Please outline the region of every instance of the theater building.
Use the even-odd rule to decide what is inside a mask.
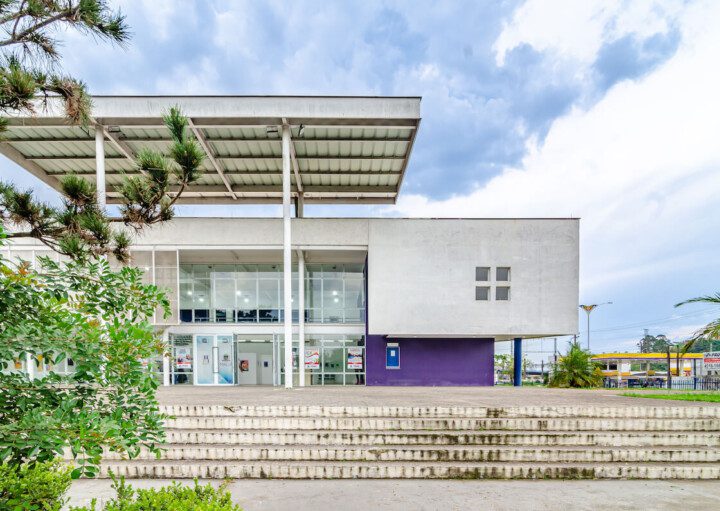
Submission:
[[[100,199],[111,205],[118,202],[117,188],[123,175],[137,173],[132,160],[141,147],[166,148],[170,138],[160,120],[163,113],[178,104],[191,121],[190,127],[206,153],[204,176],[181,196],[182,204],[215,205],[280,204],[283,214],[277,218],[181,217],[141,232],[133,247],[133,264],[145,269],[145,280],[166,290],[171,302],[171,316],[154,320],[168,344],[168,355],[151,363],[165,385],[493,385],[495,343],[513,340],[519,353],[522,339],[577,333],[579,221],[572,218],[517,218],[455,219],[405,218],[306,218],[305,207],[317,204],[393,204],[397,200],[420,124],[420,97],[95,97],[93,127],[68,126],[55,105],[33,117],[13,119],[0,152],[56,189],[61,176],[72,172],[97,182]],[[7,248],[7,257],[33,260],[49,251],[32,240],[21,240]],[[72,360],[55,367],[29,368],[30,372],[72,370]]]

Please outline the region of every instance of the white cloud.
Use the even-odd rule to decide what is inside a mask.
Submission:
[[[668,29],[668,19],[672,19],[682,6],[682,1],[634,0],[630,2],[609,2],[605,0],[529,0],[516,10],[511,21],[507,24],[493,47],[498,65],[503,65],[508,52],[523,44],[528,44],[538,51],[553,51],[558,57],[572,59],[585,64],[592,63],[603,44],[629,34],[647,37],[657,33],[665,33]]]
[[[720,61],[720,34],[715,29],[715,21],[720,17],[720,4],[713,2],[691,6],[678,20],[683,38],[680,48],[670,60],[642,80],[619,83],[600,101],[588,110],[577,109],[555,122],[541,146],[530,141],[530,150],[520,166],[508,168],[477,190],[442,201],[434,201],[422,196],[405,195],[388,213],[412,216],[466,216],[470,217],[581,216],[581,285],[583,294],[589,294],[640,278],[647,282],[690,267],[710,267],[717,264],[713,254],[720,250],[720,240],[714,235],[720,228],[720,219],[713,213],[720,190],[720,145],[716,142],[720,131],[720,69],[712,63]]]

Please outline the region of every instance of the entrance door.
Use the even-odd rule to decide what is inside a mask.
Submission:
[[[270,336],[242,336],[238,335],[236,339],[236,382],[240,385],[273,385],[274,355],[275,350]]]
[[[196,364],[197,368],[194,375],[196,385],[234,385],[234,345],[232,336],[220,335],[215,336],[211,335],[197,335],[194,340],[195,344]]]

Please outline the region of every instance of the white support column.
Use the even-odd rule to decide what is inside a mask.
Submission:
[[[95,130],[96,169],[96,179],[97,199],[98,205],[102,208],[104,208],[106,204],[106,192],[105,169],[104,138],[104,132],[101,125],[96,125]]]
[[[163,386],[170,386],[170,376],[171,362],[170,355],[172,348],[169,344],[169,329],[166,328],[163,332],[162,336],[163,338],[163,343],[166,350],[163,355]]]
[[[283,173],[282,177],[283,191],[283,260],[284,294],[284,346],[285,388],[292,388],[293,384],[292,349],[292,309],[291,294],[292,278],[291,235],[291,181],[290,177],[291,169],[291,157],[290,153],[291,135],[289,125],[285,124],[282,127],[282,165]]]
[[[299,363],[299,387],[305,387],[305,335],[304,328],[305,324],[304,315],[305,304],[304,306],[305,276],[305,266],[304,255],[301,249],[297,251],[298,259],[298,304],[299,318],[298,329],[299,347],[298,351]]]

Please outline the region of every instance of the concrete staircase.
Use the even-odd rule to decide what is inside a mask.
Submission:
[[[108,452],[101,471],[102,477],[111,472],[131,478],[282,478],[293,479],[344,478],[563,479],[720,479],[720,407],[532,407],[510,408],[433,407],[213,406],[166,406],[163,411],[174,418],[167,420],[167,446],[161,460],[146,452],[133,460],[123,460],[116,454]]]

